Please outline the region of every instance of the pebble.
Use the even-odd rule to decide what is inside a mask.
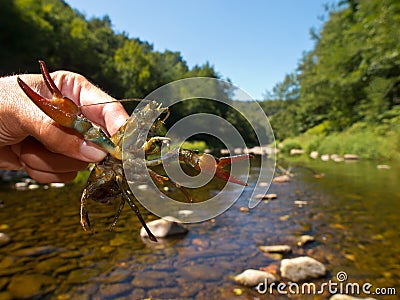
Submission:
[[[63,258],[77,258],[83,256],[83,255],[80,251],[76,250],[70,250],[72,251],[67,251],[60,254],[59,256]]]
[[[354,154],[345,154],[344,156],[344,160],[357,160],[359,159],[358,155]]]
[[[269,283],[275,282],[277,281],[276,277],[272,274],[267,272],[254,269],[248,269],[243,272],[235,276],[234,276],[233,280],[236,282],[245,286],[252,287],[256,286],[261,283],[263,283],[266,281]]]
[[[66,264],[68,262],[67,261],[59,257],[54,257],[47,259],[39,262],[39,263],[36,264],[35,269],[40,273],[50,273],[61,266]]]
[[[250,209],[247,207],[240,207],[239,211],[240,209],[240,212],[250,212]]]
[[[10,244],[11,238],[9,236],[4,233],[1,233],[0,231],[0,247],[7,245],[9,242]]]
[[[102,297],[102,299],[104,298],[108,298],[113,299],[123,295],[129,292],[132,288],[131,284],[127,283],[117,283],[113,284],[105,284],[100,286],[100,293]]]
[[[189,266],[185,266],[180,269],[180,271],[185,279],[189,279],[193,281],[199,281],[203,282],[208,281],[220,281],[223,276],[223,270],[221,269],[217,269],[209,265],[203,265]]]
[[[302,200],[295,200],[294,203],[296,206],[301,207],[308,204],[308,201]]]
[[[147,299],[177,299],[180,295],[182,291],[179,287],[169,287],[165,288],[165,287],[161,289],[153,289],[148,292],[149,298]]]
[[[160,278],[153,278],[145,277],[138,275],[132,280],[131,285],[135,287],[142,288],[155,288],[160,287],[160,282],[164,279]]]
[[[19,190],[23,190],[27,189],[28,185],[28,183],[24,182],[18,182],[14,184],[15,189]]]
[[[28,187],[29,190],[35,190],[40,188],[40,185],[36,184],[29,184]]]
[[[272,193],[268,194],[266,194],[263,198],[263,199],[268,200],[272,200],[277,199],[278,196],[276,195],[278,194]]]
[[[70,284],[82,284],[88,281],[93,277],[97,276],[99,272],[99,270],[95,269],[75,269],[70,272],[66,280],[65,279],[65,283]]]
[[[14,298],[21,299],[34,298],[38,298],[45,293],[48,292],[44,287],[47,285],[51,284],[55,281],[51,277],[38,274],[32,274],[28,275],[16,275],[12,277],[10,282],[8,286],[8,290]]]
[[[313,151],[310,153],[310,157],[313,159],[314,159],[318,158],[319,154],[317,151]]]
[[[269,193],[271,194],[258,194],[254,197],[257,199],[268,200],[273,200],[277,198],[277,194],[273,193]]]
[[[309,235],[303,235],[301,236],[300,236],[297,242],[298,247],[299,246],[303,246],[308,243],[310,243],[316,240],[315,239],[313,236]]]
[[[188,230],[185,226],[180,223],[163,219],[159,219],[146,223],[146,224],[155,237],[159,238],[163,238],[171,236],[176,235],[184,234],[188,232]],[[140,236],[143,237],[149,237],[146,231],[143,226],[140,231]]]
[[[61,188],[65,186],[65,183],[61,183],[60,181],[60,183],[56,182],[57,183],[50,183],[49,187],[50,186],[52,188]]]
[[[322,154],[324,155],[320,155],[322,156],[320,157],[322,161],[329,161],[330,157],[330,155],[328,154]]]
[[[302,149],[291,149],[290,151],[290,155],[299,155],[304,154],[304,150]]]
[[[320,262],[311,257],[305,256],[289,259],[284,259],[281,261],[281,265],[280,269],[282,277],[284,277],[290,280],[295,282],[317,278],[324,276],[326,273],[326,269],[324,265]]]
[[[290,181],[290,176],[288,175],[280,175],[282,176],[278,176],[274,178],[273,178],[272,182],[275,183],[286,183]]]
[[[32,257],[39,256],[51,253],[56,251],[58,249],[57,248],[49,246],[37,246],[39,247],[34,247],[26,248],[19,250],[15,251],[14,254],[16,256],[28,256]]]
[[[389,170],[391,167],[388,165],[387,165],[381,164],[383,165],[377,165],[377,169],[385,170]]]
[[[76,269],[79,268],[79,267],[76,262],[74,262],[57,268],[54,272],[55,275],[64,274]]]
[[[270,253],[274,253],[287,254],[291,252],[292,250],[290,246],[288,245],[271,245],[269,246],[259,246],[259,249],[264,252]]]

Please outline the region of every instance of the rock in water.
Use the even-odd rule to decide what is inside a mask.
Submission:
[[[10,282],[7,290],[11,293],[14,298],[21,299],[41,299],[44,293],[45,295],[47,288],[45,287],[54,283],[54,279],[50,277],[44,275],[38,274],[31,274],[27,275],[17,275],[13,276]]]
[[[237,275],[233,278],[235,282],[246,286],[253,287],[259,285],[260,283],[263,284],[266,282],[269,283],[275,282],[277,281],[276,277],[272,274],[268,272],[258,270],[254,269],[248,269],[243,272]]]
[[[0,232],[0,247],[4,246],[10,242],[11,240],[11,238],[7,235],[5,234]]]
[[[300,236],[297,242],[298,247],[299,246],[303,246],[308,243],[310,243],[316,240],[315,239],[313,236],[307,235],[303,235],[301,236]]]
[[[281,261],[281,265],[280,269],[282,277],[284,277],[292,281],[296,282],[320,277],[326,275],[326,269],[324,265],[320,262],[311,257],[305,256],[301,256],[303,257],[299,257],[291,259],[284,259]]]
[[[357,160],[359,159],[358,155],[354,154],[345,154],[344,156],[344,160]]]
[[[268,246],[259,246],[259,249],[263,251],[263,252],[272,253],[276,253],[287,254],[291,252],[292,250],[290,246],[288,245],[272,245]]]
[[[290,176],[288,175],[280,175],[282,176],[278,176],[274,178],[273,178],[272,182],[275,183],[286,183],[290,181]]]
[[[188,230],[185,226],[178,222],[166,220],[167,219],[159,219],[146,223],[146,224],[155,237],[160,238],[164,238],[170,236],[182,234],[184,234],[188,232]],[[140,232],[140,236],[143,237],[148,237],[146,230],[142,227]]]

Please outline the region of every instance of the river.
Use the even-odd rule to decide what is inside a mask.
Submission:
[[[4,205],[0,209],[0,231],[11,237],[11,242],[0,248],[0,299],[12,299],[16,297],[29,297],[41,299],[270,299],[270,295],[261,295],[254,289],[241,286],[231,280],[233,276],[249,268],[266,268],[279,271],[279,257],[267,255],[257,248],[262,245],[287,244],[292,246],[293,251],[288,257],[308,255],[322,262],[328,270],[327,277],[312,281],[318,284],[335,279],[338,272],[346,272],[348,282],[371,283],[374,288],[396,288],[400,294],[400,187],[400,171],[399,164],[392,163],[390,169],[378,169],[376,162],[360,161],[349,163],[310,161],[305,163],[307,167],[326,175],[322,178],[314,178],[309,169],[299,166],[293,169],[295,175],[289,183],[273,184],[268,192],[278,194],[278,199],[262,203],[247,212],[239,208],[247,206],[249,192],[245,191],[239,199],[228,211],[209,221],[188,225],[189,234],[153,243],[141,239],[139,235],[140,225],[132,211],[126,206],[114,233],[107,231],[118,205],[101,205],[91,201],[89,205],[90,213],[96,232],[93,236],[83,232],[79,223],[79,201],[82,187],[70,185],[60,188],[17,191],[4,184],[0,185],[0,200]],[[315,237],[315,241],[299,248],[296,244],[298,237],[306,234]],[[330,297],[328,293],[309,298],[324,299]],[[280,295],[275,291],[275,299],[286,299],[288,295]],[[157,218],[143,211],[147,221]],[[255,171],[258,167],[256,158],[252,165]],[[250,176],[250,187],[255,181],[254,176]],[[290,295],[295,298],[304,298],[306,295]]]

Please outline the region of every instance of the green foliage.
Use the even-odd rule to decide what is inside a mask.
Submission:
[[[293,138],[289,138],[284,141],[282,147],[287,153],[293,148],[304,148],[308,154],[312,151],[317,151],[321,154],[336,154],[343,155],[349,153],[353,153],[358,155],[364,159],[387,160],[396,159],[400,159],[400,115],[381,125],[369,124],[365,122],[358,122],[354,124],[349,128],[341,132],[330,133],[329,135],[321,134],[315,134],[310,130],[305,133]]]
[[[307,130],[306,133],[308,135],[320,136],[324,136],[330,132],[332,127],[332,122],[328,120],[327,120]]]
[[[180,53],[167,50],[163,52],[155,51],[152,45],[137,38],[130,38],[124,33],[115,33],[112,29],[111,20],[107,16],[87,20],[82,14],[73,10],[63,0],[3,0],[0,15],[0,44],[0,76],[18,72],[38,73],[37,59],[42,59],[47,62],[50,70],[65,69],[80,73],[109,93],[117,98],[143,98],[156,89],[175,80],[191,77],[208,77],[219,78],[220,76],[209,62],[189,68],[186,62]],[[207,112],[225,117],[230,113],[223,105],[215,101],[204,102],[200,99],[194,99],[172,109],[170,118],[166,125],[170,126],[183,117],[194,113]],[[223,83],[209,88],[215,93],[215,98],[227,98],[231,92]],[[126,109],[132,109],[136,103],[134,103]],[[243,133],[248,129],[242,126]],[[183,89],[180,94],[186,95]],[[207,135],[202,137],[208,139]]]
[[[2,46],[0,50],[0,76],[20,71],[37,73],[38,68],[37,59],[44,59],[52,70],[61,68],[81,73],[117,98],[129,97],[142,98],[155,89],[169,82],[179,79],[192,76],[218,76],[210,64],[189,68],[179,52],[166,51],[162,52],[154,51],[152,45],[135,38],[130,38],[124,33],[120,34],[113,31],[111,21],[107,16],[88,20],[81,14],[73,10],[63,0],[3,0],[0,15],[0,42]]]
[[[270,120],[278,139],[292,141],[294,136],[301,134],[301,143],[307,151],[317,150],[340,153],[349,152],[356,152],[366,158],[386,157],[384,148],[390,149],[389,153],[397,148],[386,144],[390,137],[398,141],[397,123],[400,113],[400,2],[396,0],[374,0],[358,1],[341,1],[338,7],[333,7],[329,12],[329,18],[318,33],[315,29],[312,33],[316,46],[304,55],[295,73],[287,76],[283,82],[277,84],[272,93],[267,94],[262,104],[266,112],[272,112]],[[365,126],[364,131],[360,130],[360,126]]]
[[[194,140],[196,141],[186,141],[183,143],[181,148],[193,150],[197,150],[201,152],[205,152],[203,151],[208,148],[208,147],[205,141],[198,141]]]
[[[90,173],[89,169],[84,170],[80,171],[79,171],[77,175],[73,181],[74,184],[77,184],[82,186],[86,185],[87,181],[89,177]]]

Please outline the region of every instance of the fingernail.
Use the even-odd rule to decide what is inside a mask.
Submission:
[[[96,162],[100,161],[106,156],[106,152],[105,152],[90,144],[85,141],[81,144],[80,151],[81,153],[85,158],[88,162]]]

